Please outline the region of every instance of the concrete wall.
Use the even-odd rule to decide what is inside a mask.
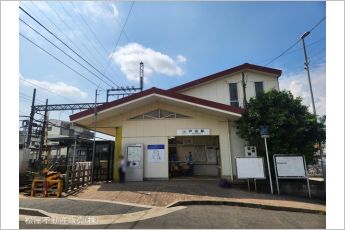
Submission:
[[[122,127],[122,154],[125,154],[126,148],[125,149],[126,144],[144,143],[144,178],[168,178],[168,137],[177,135],[177,129],[196,128],[209,128],[211,132],[211,135],[219,136],[219,143],[221,163],[221,168],[222,176],[225,177],[231,178],[232,176],[231,164],[232,160],[230,156],[232,151],[239,153],[244,152],[241,143],[230,148],[229,135],[227,123],[227,119],[199,112],[186,108],[156,102],[156,103],[130,111],[120,115],[112,117],[103,121],[99,120],[97,123],[99,127],[110,127],[102,129],[110,134],[115,133],[115,127]],[[159,108],[189,116],[190,118],[165,119],[161,120],[128,120],[129,118],[134,117],[143,113],[149,112]],[[165,150],[164,162],[160,163],[148,163],[146,158],[147,154],[147,144],[165,144]],[[240,140],[234,135],[231,143],[235,143]]]
[[[230,105],[229,83],[238,83],[237,86],[239,105],[243,108],[243,93],[241,81],[242,81],[242,76],[241,72],[226,76],[222,78],[188,89],[178,92],[180,93],[213,101]],[[278,77],[271,75],[253,71],[244,71],[245,75],[247,100],[248,102],[250,97],[255,97],[255,86],[254,82],[263,82],[264,91],[267,91],[273,88],[279,90]]]
[[[19,172],[22,173],[26,173],[29,169],[30,152],[30,149],[19,149]]]

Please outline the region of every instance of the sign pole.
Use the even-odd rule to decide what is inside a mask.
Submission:
[[[277,172],[277,169],[275,156],[273,156],[274,166],[276,179],[276,183],[277,191],[278,195],[280,195],[279,184]]]
[[[311,193],[310,189],[309,178],[308,171],[306,165],[305,156],[303,156],[305,171],[307,181],[308,191],[309,198],[311,198]]]
[[[272,195],[273,193],[272,179],[271,177],[270,166],[268,153],[267,144],[266,137],[264,137],[265,145],[266,153],[267,161],[268,169],[270,183],[271,193]]]

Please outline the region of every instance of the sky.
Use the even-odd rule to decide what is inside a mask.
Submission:
[[[69,66],[70,69],[21,36],[19,38],[20,52],[19,56],[20,66],[20,115],[29,115],[33,88],[37,87],[37,104],[43,104],[47,97],[50,104],[94,102],[97,86],[100,93],[97,100],[103,103],[106,99],[106,89],[119,86],[139,86],[139,62],[144,61],[144,89],[155,87],[166,89],[245,63],[250,63],[280,69],[284,72],[279,79],[280,89],[290,90],[295,96],[302,96],[304,104],[311,108],[311,102],[307,76],[304,66],[304,56],[300,41],[281,57],[274,59],[296,42],[304,32],[312,29],[326,14],[326,2],[128,2],[95,2],[91,1],[85,2],[54,1],[50,2],[20,2],[20,6],[60,39],[60,41],[40,26],[25,13],[20,11],[19,32]],[[310,66],[310,70],[317,115],[326,114],[326,19],[316,26],[305,40]],[[69,120],[70,111],[50,112],[50,118]],[[60,42],[62,41],[92,65],[88,65]],[[87,70],[69,58],[66,53],[86,66]],[[48,39],[45,39],[23,23],[25,22]],[[65,51],[66,55],[52,45],[49,41]],[[103,77],[102,82],[96,75]]]

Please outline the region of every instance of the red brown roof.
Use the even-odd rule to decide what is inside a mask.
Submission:
[[[241,71],[247,69],[263,72],[269,73],[272,74],[277,75],[277,77],[281,76],[282,71],[277,69],[270,68],[247,63],[244,63],[244,64],[225,70],[196,80],[177,86],[169,89],[168,91],[172,91],[176,92],[195,86],[206,82],[211,81],[224,76],[230,74]]]
[[[177,93],[172,91],[164,90],[153,87],[144,91],[135,94],[110,102],[104,104],[97,107],[97,112],[105,110],[109,108],[114,107],[139,98],[153,94],[157,94],[160,95],[193,103],[201,105],[234,113],[241,114],[245,111],[241,108],[236,107],[203,99],[190,96]],[[94,113],[94,109],[89,109],[84,111],[74,114],[70,116],[70,120],[73,121],[86,116],[90,115]]]

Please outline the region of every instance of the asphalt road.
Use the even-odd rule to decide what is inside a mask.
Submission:
[[[82,225],[78,226],[72,225],[67,226],[59,225],[28,225],[24,222],[20,222],[20,228],[42,228],[96,228],[124,228],[149,229],[162,228],[189,229],[194,228],[205,229],[214,228],[218,229],[223,228],[243,228],[258,229],[262,228],[279,229],[290,228],[297,229],[301,228],[316,229],[322,229],[326,228],[326,215],[310,214],[297,212],[277,211],[233,206],[213,205],[190,205],[185,209],[168,214],[163,216],[141,221],[120,224],[88,226]]]
[[[50,213],[54,213],[72,215],[96,216],[103,215],[112,215],[128,213],[136,212],[148,209],[146,208],[132,206],[101,202],[89,201],[85,201],[66,199],[62,198],[56,199],[39,199],[20,199],[19,206],[23,208],[29,208],[40,209],[46,211]]]

